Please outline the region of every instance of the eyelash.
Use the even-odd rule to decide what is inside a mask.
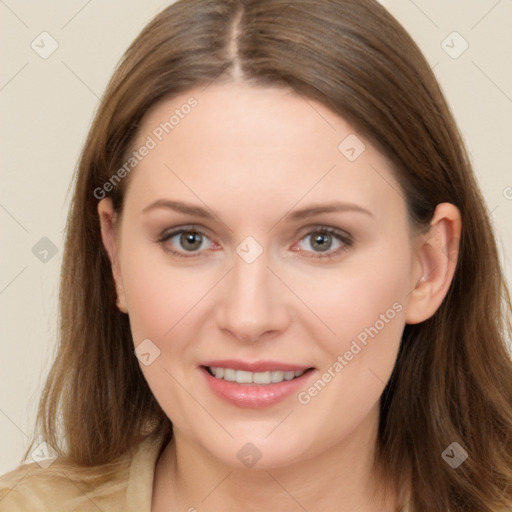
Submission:
[[[299,242],[303,241],[309,236],[318,233],[329,235],[341,242],[343,245],[337,249],[324,252],[306,251],[295,251],[297,252],[313,253],[307,256],[318,259],[331,259],[338,256],[353,245],[353,238],[347,233],[331,227],[319,225],[300,238]],[[192,226],[178,228],[170,232],[165,232],[159,236],[156,242],[161,244],[165,252],[172,254],[174,256],[182,258],[193,258],[202,257],[204,251],[192,251],[188,255],[183,252],[172,249],[165,245],[167,241],[180,234],[187,233],[196,233],[201,235],[209,240],[209,237],[198,227]]]

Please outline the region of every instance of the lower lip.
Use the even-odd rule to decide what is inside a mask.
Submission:
[[[216,378],[210,374],[208,370],[204,367],[199,367],[200,371],[203,373],[212,392],[229,403],[241,408],[263,409],[261,408],[269,407],[282,401],[291,395],[298,392],[305,384],[313,370],[308,370],[300,376],[291,380],[268,384],[241,384]]]

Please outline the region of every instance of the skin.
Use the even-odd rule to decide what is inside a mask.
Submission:
[[[156,105],[144,118],[135,148],[192,95],[199,103],[131,172],[122,216],[115,215],[109,197],[98,203],[104,245],[111,259],[121,309],[129,315],[135,347],[148,338],[161,352],[149,366],[140,365],[150,388],[172,422],[175,435],[159,459],[155,471],[152,510],[236,511],[240,510],[321,511],[391,511],[396,497],[390,494],[385,502],[376,501],[383,487],[373,472],[372,462],[377,436],[379,399],[393,369],[404,325],[428,319],[441,304],[453,276],[461,227],[459,211],[451,204],[438,204],[429,233],[418,235],[409,224],[406,206],[388,160],[344,120],[320,104],[283,89],[263,88],[232,82],[192,90]],[[197,366],[211,359],[272,360],[313,367],[306,390],[349,349],[354,338],[394,306],[400,310],[307,405],[300,404],[296,394],[273,406],[258,410],[237,408],[212,394]],[[164,242],[157,242],[163,231],[192,225],[206,236],[198,252],[187,258],[173,255],[164,248],[186,253],[178,236]],[[141,212],[159,198],[184,202],[207,209],[215,215],[210,220],[164,208]],[[369,212],[350,210],[316,214],[307,218],[291,219],[291,212],[336,201],[356,205]],[[319,227],[331,227],[351,235],[352,244],[324,238],[333,258],[325,258],[314,242]],[[366,146],[356,161],[349,161],[337,147],[349,134],[355,134]],[[264,251],[253,263],[246,263],[235,250],[248,235],[254,238]],[[247,442],[252,442],[263,456],[252,469],[244,466],[236,454]]]

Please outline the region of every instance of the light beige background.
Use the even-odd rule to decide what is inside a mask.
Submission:
[[[66,216],[70,198],[69,188],[79,153],[100,97],[121,55],[145,24],[169,2],[149,1],[55,0],[51,2],[31,2],[19,0],[0,0],[0,34],[2,50],[0,73],[1,156],[0,227],[2,235],[0,277],[0,435],[0,474],[16,467],[31,435],[37,401],[56,345],[58,277]],[[512,31],[512,0],[384,0],[384,4],[410,32],[424,52],[440,82],[462,131],[497,231],[507,278],[511,284],[512,220]],[[31,48],[32,40],[38,42],[42,31],[47,31],[58,43],[58,49],[45,60]],[[50,239],[59,251],[46,262],[40,261],[31,249],[43,237]],[[444,49],[454,54],[462,49],[464,41],[451,33],[458,32],[470,47],[455,60]]]

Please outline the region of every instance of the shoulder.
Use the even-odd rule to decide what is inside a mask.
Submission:
[[[87,468],[74,466],[60,459],[56,459],[47,468],[35,462],[22,465],[10,472],[0,476],[0,512],[19,512],[23,511],[40,512],[66,512],[77,510],[81,512],[98,511],[106,512],[135,510],[143,512],[150,509],[154,468],[162,444],[149,439],[142,442],[129,453],[114,463],[99,467]],[[137,509],[132,508],[137,502]]]
[[[100,474],[93,475],[91,471],[85,472],[80,468],[76,468],[56,460],[49,467],[45,468],[36,463],[25,464],[0,477],[0,512],[6,512],[31,511],[35,512],[80,510],[85,512],[91,510],[113,510],[110,505],[119,500],[120,492],[127,486],[122,484],[126,477],[120,466],[117,478],[101,478]],[[95,485],[99,479],[103,480],[99,485]]]

